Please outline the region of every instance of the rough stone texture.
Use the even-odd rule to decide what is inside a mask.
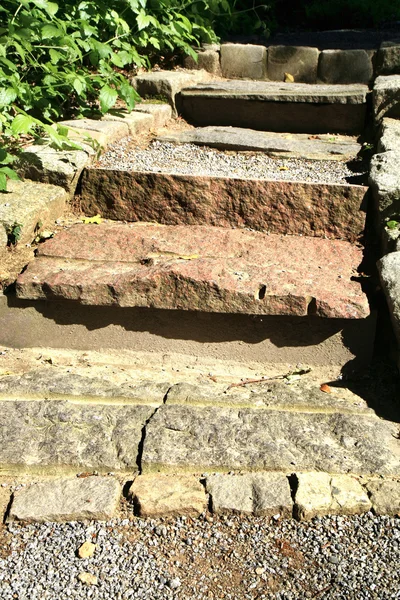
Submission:
[[[258,80],[262,80],[266,78],[267,64],[267,51],[265,47],[256,45],[246,44],[223,44],[221,47],[221,66],[222,76],[228,78],[241,78]]]
[[[134,77],[132,81],[133,86],[142,98],[151,97],[156,97],[165,99],[171,106],[174,114],[176,114],[175,97],[183,88],[193,85],[199,82],[209,80],[210,74],[203,70],[194,70],[192,71],[158,71],[140,74]]]
[[[115,478],[92,477],[76,479],[65,479],[42,483],[37,483],[21,489],[14,493],[13,499],[9,514],[8,521],[40,522],[55,522],[89,520],[107,520],[113,517],[121,494],[121,486]]]
[[[373,199],[381,221],[384,224],[386,220],[397,217],[400,213],[400,174],[399,170],[400,150],[391,150],[386,152],[374,155],[371,160],[369,177]]]
[[[169,121],[172,117],[172,109],[169,104],[155,103],[146,103],[140,104],[141,103],[135,105],[135,113],[142,113],[151,115],[153,119],[155,128],[164,127]]]
[[[243,128],[211,126],[181,131],[172,131],[157,138],[161,141],[180,144],[187,143],[227,150],[263,152],[270,156],[279,157],[290,157],[320,160],[348,160],[356,157],[362,147],[354,138],[346,136],[338,136],[333,140],[331,135],[319,136],[318,139],[312,139],[308,134],[294,134],[266,132]]]
[[[288,46],[269,46],[268,51],[268,78],[275,81],[284,81],[286,72],[293,76],[295,82],[313,83],[317,83],[317,73],[319,52],[317,48],[308,47]]]
[[[155,410],[154,405],[143,406],[86,404],[82,405],[59,400],[44,401],[14,400],[0,401],[0,468],[9,472],[17,472],[30,470],[36,473],[57,473],[70,472],[79,469],[107,472],[114,470],[135,471],[137,467],[138,448],[141,441],[143,427]]]
[[[385,294],[395,331],[399,343],[400,345],[400,252],[392,252],[379,260],[377,264],[380,276],[382,287]]]
[[[327,473],[317,473],[296,473],[297,485],[295,496],[294,514],[298,519],[307,520],[316,516],[320,516],[328,514],[349,514],[347,515],[359,514],[370,511],[371,503],[366,492],[357,480],[353,477],[346,475],[338,475],[332,476]]]
[[[400,513],[400,481],[396,480],[378,480],[367,482],[366,487],[370,496],[370,500],[372,504],[373,511],[378,515],[389,515],[398,516]]]
[[[365,196],[367,189],[362,186],[236,178],[137,172],[125,170],[97,169],[86,169],[82,177],[81,190],[81,209],[88,215],[100,214],[109,219],[132,221],[151,221],[171,225],[209,225],[234,228],[243,227],[275,234],[289,234],[343,239],[354,243],[363,232],[365,224]]]
[[[40,182],[47,183],[63,187],[73,197],[80,176],[84,167],[90,163],[90,156],[85,151],[81,150],[67,151],[57,150],[45,145],[33,145],[26,148],[21,154],[16,165],[16,169],[21,177]]]
[[[378,124],[384,117],[389,117],[399,119],[400,117],[400,75],[379,76],[375,80],[372,97],[373,101],[373,107],[375,120]]]
[[[164,397],[170,386],[169,382],[159,382],[143,381],[136,383],[129,381],[116,383],[110,380],[105,372],[103,377],[89,376],[83,376],[76,373],[61,371],[55,367],[51,369],[37,369],[18,375],[0,376],[0,397],[4,399],[18,399],[62,400],[79,398],[80,403],[93,400],[105,399],[109,402],[122,402],[126,404],[152,404],[156,406],[161,405]]]
[[[66,299],[96,306],[147,307],[211,312],[305,316],[312,315],[334,318],[363,318],[369,315],[368,302],[359,283],[350,279],[362,258],[362,250],[343,241],[291,236],[266,235],[261,233],[199,226],[165,226],[150,224],[133,225],[105,223],[99,226],[77,225],[46,242],[38,251],[38,257],[17,280],[17,293],[20,298],[57,300]]]
[[[84,119],[78,119],[76,120],[69,120],[60,122],[59,125],[69,128],[69,137],[72,139],[76,139],[84,141],[86,137],[96,140],[101,146],[106,147],[116,141],[128,135],[129,135],[129,127],[125,120],[119,121],[115,121]]]
[[[313,379],[309,380],[303,376],[292,382],[290,376],[277,381],[271,380],[257,386],[250,385],[230,388],[216,386],[215,382],[196,384],[182,382],[175,384],[169,389],[166,401],[168,405],[186,405],[210,407],[219,406],[223,408],[251,408],[313,412],[331,414],[339,412],[343,414],[363,414],[373,416],[374,412],[360,397],[345,390],[332,388],[331,393],[323,393]]]
[[[134,481],[129,490],[129,496],[132,500],[135,508],[135,512],[138,516],[155,518],[162,516],[197,516],[206,510],[207,506],[207,499],[205,491],[198,479],[192,476],[139,475]]]
[[[153,115],[135,111],[130,113],[122,114],[122,110],[119,114],[105,114],[102,119],[105,122],[115,122],[120,123],[127,127],[125,134],[133,136],[149,130],[156,125]]]
[[[313,85],[301,83],[284,83],[255,81],[251,82],[238,80],[203,84],[181,90],[178,99],[178,111],[191,123],[201,126],[212,125],[245,127],[267,131],[279,131],[297,133],[360,133],[364,127],[368,87],[360,84],[344,85]]]
[[[217,514],[226,513],[236,513],[253,514],[259,516],[273,516],[278,514],[285,519],[292,516],[293,505],[289,483],[287,478],[284,474],[274,473],[251,473],[242,475],[231,475],[219,474],[207,476],[206,483],[206,490],[211,496],[211,502],[212,512]]]
[[[8,192],[0,196],[0,243],[5,245],[7,241],[7,234],[16,223],[22,225],[20,237],[18,241],[19,244],[31,243],[37,234],[38,229],[51,225],[57,219],[63,215],[68,197],[67,192],[61,187],[48,184],[28,181],[9,181],[7,185]]]
[[[186,68],[191,70],[202,69],[211,74],[217,76],[221,76],[220,54],[220,50],[218,45],[218,50],[212,49],[196,50],[198,53],[198,57],[197,62],[190,56],[186,56],[184,63]]]
[[[376,71],[377,75],[383,75],[400,74],[400,39],[395,41],[386,41],[382,43],[377,54],[376,63]]]
[[[400,155],[400,121],[395,119],[387,118],[383,118],[380,130],[380,134],[378,142],[377,147],[378,152],[397,151]]]
[[[373,71],[372,62],[369,53],[364,50],[325,50],[320,53],[318,69],[318,79],[324,83],[331,84],[341,84],[360,83],[367,84],[373,79]]]
[[[141,465],[144,473],[159,471],[174,472],[182,471],[198,473],[244,469],[250,471],[276,471],[289,473],[304,471],[324,471],[333,473],[384,474],[400,474],[400,442],[396,439],[398,428],[396,424],[366,415],[328,414],[295,411],[216,408],[206,408],[171,405],[167,404],[160,408],[147,426]]]

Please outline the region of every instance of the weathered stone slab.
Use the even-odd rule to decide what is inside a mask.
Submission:
[[[157,406],[162,404],[164,397],[170,386],[169,382],[142,381],[133,383],[129,380],[118,384],[108,380],[106,373],[101,377],[83,375],[50,367],[29,371],[19,375],[9,375],[0,377],[0,399],[15,399],[20,400],[25,399],[54,400],[79,399],[80,403],[94,400],[105,399],[109,402],[129,404],[151,404]]]
[[[57,473],[78,470],[95,470],[106,472],[114,470],[133,471],[137,469],[138,448],[141,440],[143,427],[155,410],[154,405],[140,406],[100,405],[71,403],[66,401],[56,401],[2,400],[0,404],[0,467],[8,472],[24,471],[28,469],[38,473]]]
[[[400,121],[395,119],[387,118],[383,118],[380,131],[380,136],[378,141],[378,145],[377,149],[379,153],[390,151],[394,151],[400,153]]]
[[[386,298],[397,338],[400,345],[400,252],[392,252],[379,260],[377,264],[381,282]]]
[[[212,512],[217,514],[228,513],[253,514],[259,516],[273,516],[278,514],[284,518],[292,517],[293,504],[290,487],[286,475],[278,473],[250,473],[241,475],[231,475],[219,474],[207,476],[206,483],[206,490],[211,496]]]
[[[396,40],[394,41],[384,41],[381,45],[376,57],[376,73],[379,75],[383,75],[400,74],[400,40]]]
[[[359,49],[357,50],[323,50],[320,55],[318,69],[318,79],[324,83],[333,84],[343,84],[358,83],[367,84],[373,79],[373,69],[370,55],[366,50]]]
[[[381,480],[371,481],[366,484],[366,487],[369,493],[373,511],[378,515],[394,515],[398,516],[400,513],[400,481],[387,479],[385,480]]]
[[[244,127],[267,131],[277,131],[299,133],[342,133],[357,134],[363,130],[366,112],[366,98],[368,87],[360,84],[344,85],[313,85],[301,83],[286,83],[239,80],[202,84],[182,90],[177,98],[178,111],[192,124],[201,126],[212,125]]]
[[[151,224],[132,225],[104,223],[95,227],[80,225],[75,226],[42,245],[38,252],[39,256],[17,280],[17,293],[20,298],[59,300],[64,299],[97,306],[146,307],[228,313],[312,315],[334,318],[364,319],[369,313],[368,302],[359,283],[351,280],[355,268],[361,262],[362,251],[345,241],[289,236],[265,235],[261,233],[199,226],[163,226]]]
[[[48,146],[36,144],[28,147],[20,154],[16,168],[20,176],[31,180],[63,187],[73,197],[80,176],[84,167],[85,167],[91,162],[90,157],[85,151],[81,150],[65,151],[52,148]]]
[[[135,111],[123,114],[122,111],[118,114],[107,114],[101,119],[106,122],[114,122],[121,123],[127,126],[127,128],[125,135],[136,135],[143,132],[148,131],[155,126],[155,122],[154,117],[150,114],[143,113]]]
[[[389,117],[399,119],[400,117],[400,75],[391,75],[387,76],[381,76],[376,78],[374,85],[372,98],[375,121],[378,123],[385,117]]]
[[[359,238],[365,228],[365,201],[366,187],[340,184],[279,181],[264,179],[249,179],[234,177],[217,177],[104,169],[84,170],[81,185],[81,208],[88,215],[100,214],[112,220],[141,221],[151,221],[171,225],[208,225],[234,228],[243,227],[275,234],[289,234],[343,239],[353,243]]]
[[[134,113],[139,113],[148,114],[152,116],[155,128],[164,127],[172,117],[172,109],[169,104],[157,103],[145,103],[141,104],[136,104]]]
[[[400,211],[400,173],[398,167],[400,159],[400,151],[392,150],[385,152],[376,154],[371,158],[369,178],[373,197],[380,219],[383,224],[389,219],[396,218]]]
[[[255,408],[273,410],[284,410],[325,413],[359,414],[374,415],[374,411],[360,397],[346,389],[332,387],[330,393],[325,393],[321,391],[315,381],[304,376],[289,375],[277,380],[266,380],[255,385],[237,386],[234,381],[232,387],[228,386],[216,385],[215,382],[194,384],[185,382],[180,382],[170,387],[167,397],[167,404],[188,405],[210,407],[219,406],[225,408]]]
[[[366,415],[328,414],[293,411],[189,407],[165,404],[159,409],[147,426],[142,461],[143,472],[167,471],[205,472],[239,470],[292,472],[309,471],[322,471],[341,474],[351,473],[366,474],[398,474],[400,470],[400,443],[396,437],[398,428],[396,424]]]
[[[113,517],[121,495],[121,487],[116,479],[109,477],[92,477],[77,479],[65,479],[42,483],[37,483],[21,489],[14,493],[8,521],[41,522],[56,522],[90,520],[107,520]]]
[[[361,150],[361,146],[354,138],[347,136],[333,136],[327,134],[312,138],[306,134],[294,134],[260,131],[234,127],[211,126],[181,131],[172,131],[157,137],[161,141],[179,144],[188,143],[225,150],[265,152],[268,156],[303,158],[314,160],[349,160],[355,158]]]
[[[220,47],[216,45],[218,48],[213,48],[195,49],[198,55],[197,62],[190,56],[186,56],[184,63],[186,68],[191,70],[202,69],[211,74],[217,76],[221,76],[220,53]]]
[[[267,51],[265,46],[246,44],[223,44],[220,51],[221,55],[221,66],[222,76],[228,78],[241,78],[259,80],[265,79],[267,70]]]
[[[75,120],[71,120],[63,121],[58,124],[61,126],[68,127],[69,131],[69,137],[72,139],[77,139],[83,141],[88,137],[97,141],[101,146],[105,147],[120,139],[129,135],[129,126],[124,120],[120,121],[94,120],[92,119],[79,119]]]
[[[318,48],[302,46],[280,46],[268,46],[268,78],[275,81],[284,81],[286,72],[293,77],[295,82],[301,82],[313,84],[317,82],[317,73],[319,52]]]
[[[129,490],[128,496],[132,499],[137,516],[154,518],[162,516],[197,516],[206,510],[207,506],[207,497],[204,488],[197,478],[190,476],[182,476],[177,475],[173,476],[157,475],[140,475],[134,481]]]
[[[132,81],[133,86],[142,98],[153,97],[160,99],[165,99],[171,106],[175,115],[176,110],[175,103],[175,96],[184,88],[209,79],[211,75],[203,70],[194,70],[192,71],[158,71],[140,74],[134,77]]]
[[[42,227],[50,226],[55,220],[63,215],[68,197],[67,192],[61,187],[47,184],[28,181],[9,181],[7,185],[8,192],[1,195],[0,202],[0,243],[6,245],[9,234],[13,232],[15,225],[21,225],[18,243],[23,244],[32,242]]]
[[[336,475],[332,476],[327,473],[302,473],[296,474],[297,484],[297,488],[294,501],[295,502],[294,511],[295,516],[301,520],[307,520],[316,516],[320,516],[328,514],[345,514],[349,515],[360,514],[367,512],[371,509],[371,504],[366,491],[360,484],[356,478],[346,475]]]

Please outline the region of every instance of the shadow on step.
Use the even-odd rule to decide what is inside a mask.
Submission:
[[[185,311],[156,309],[82,306],[78,304],[40,301],[36,302],[19,300],[11,294],[0,306],[0,344],[17,347],[28,347],[41,346],[77,349],[122,348],[146,351],[171,352],[231,360],[252,361],[263,363],[283,363],[325,366],[351,364],[352,368],[363,368],[371,359],[374,335],[375,317],[357,320],[327,319],[309,316],[305,317],[202,313]]]

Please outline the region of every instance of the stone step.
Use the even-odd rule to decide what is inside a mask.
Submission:
[[[17,279],[17,296],[22,299],[68,300],[93,306],[147,307],[151,308],[237,314],[306,316],[311,315],[336,319],[364,319],[370,314],[368,302],[358,282],[353,280],[358,266],[362,260],[362,250],[344,241],[292,236],[268,235],[257,232],[200,226],[168,226],[144,223],[134,224],[104,223],[100,225],[76,225],[60,233],[39,248],[37,257]]]
[[[58,475],[92,471],[124,473],[183,472],[199,474],[233,470],[283,472],[323,471],[329,473],[350,473],[354,475],[400,475],[400,447],[396,422],[379,418],[370,407],[371,380],[359,388],[361,396],[347,388],[343,383],[331,383],[330,394],[320,390],[321,380],[311,372],[291,379],[289,375],[274,380],[235,386],[204,380],[205,375],[191,384],[186,383],[184,372],[153,373],[152,382],[135,374],[134,369],[102,365],[81,361],[78,368],[71,363],[63,365],[46,363],[16,374],[0,376],[0,470],[1,474],[30,473]]]
[[[236,127],[222,126],[210,126],[180,131],[170,131],[158,137],[161,142],[168,142],[178,144],[187,143],[230,151],[262,152],[270,156],[277,157],[303,158],[311,160],[335,160],[344,161],[356,158],[362,147],[354,137],[339,135],[333,136],[329,134],[323,134],[319,136],[305,134],[297,134],[260,131]]]
[[[298,133],[337,133],[358,134],[362,132],[365,124],[368,87],[362,84],[334,85],[327,85],[236,80],[229,80],[220,82],[205,83],[182,89],[175,99],[179,113],[189,122],[197,126],[216,125],[243,127],[267,131],[274,131]]]
[[[80,206],[86,215],[100,214],[105,218],[123,221],[153,221],[169,225],[207,225],[250,229],[276,234],[290,234],[341,239],[354,243],[360,239],[365,228],[366,186],[346,183],[346,179],[356,178],[344,163],[339,162],[283,160],[279,161],[262,154],[247,157],[198,148],[194,151],[185,146],[174,148],[163,146],[130,151],[124,147],[105,154],[96,168],[86,168],[81,179]],[[123,157],[115,159],[118,151]]]

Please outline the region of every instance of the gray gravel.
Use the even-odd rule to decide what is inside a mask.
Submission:
[[[165,142],[153,141],[146,150],[132,147],[132,138],[125,138],[119,142],[111,146],[101,157],[96,166],[103,168],[189,175],[220,176],[313,182],[318,183],[346,183],[353,182],[348,180],[365,171],[365,167],[359,162],[359,173],[354,173],[347,163],[335,161],[319,161],[290,158],[283,159],[270,157],[263,153],[243,152],[225,152],[205,147],[201,147],[191,144],[183,144],[177,145]]]
[[[0,542],[0,596],[2,600],[30,600],[88,598],[121,600],[145,598],[150,600],[177,598],[198,600],[207,599],[290,599],[317,598],[350,600],[400,598],[399,548],[400,536],[400,519],[369,515],[358,517],[327,517],[314,519],[311,523],[298,523],[293,520],[280,520],[231,516],[220,518],[204,515],[198,519],[140,520],[131,517],[103,523],[82,524],[78,523],[21,526],[12,525],[8,532],[3,530]],[[86,539],[98,544],[94,557],[81,560],[76,555],[77,549]],[[89,586],[79,581],[78,576],[82,571],[97,576],[97,585]]]

